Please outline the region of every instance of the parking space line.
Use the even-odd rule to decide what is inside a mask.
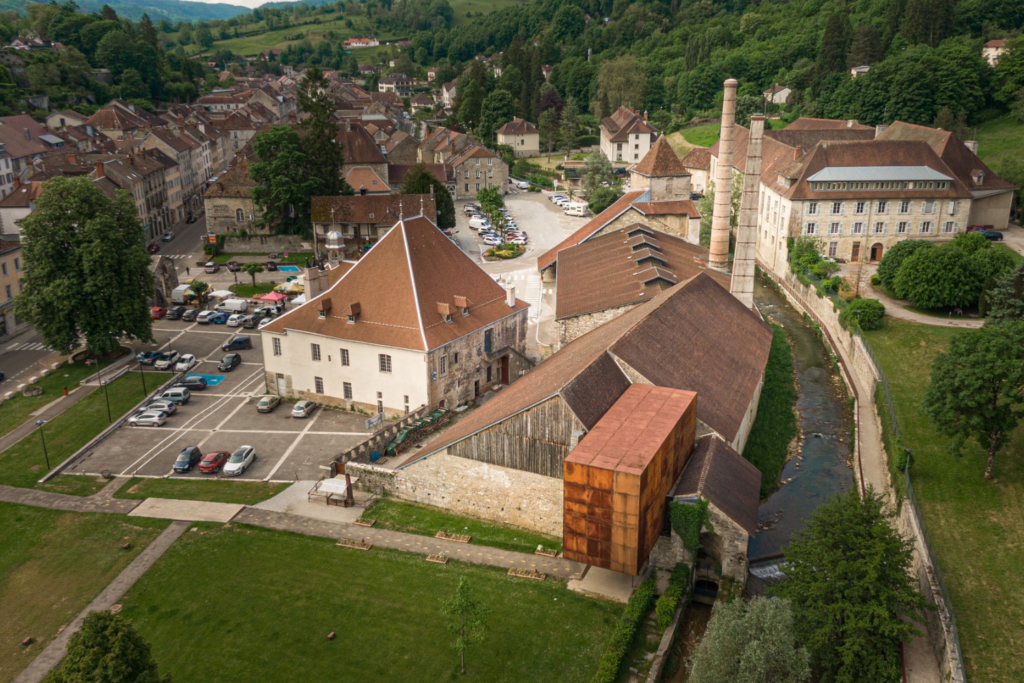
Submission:
[[[305,434],[308,433],[324,411],[321,407],[315,416],[306,427],[296,438],[285,452],[271,471],[264,479],[264,481],[269,481],[297,446]]]

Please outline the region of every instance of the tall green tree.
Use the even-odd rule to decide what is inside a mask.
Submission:
[[[578,121],[579,111],[575,98],[570,96],[566,100],[561,113],[560,128],[559,135],[562,146],[570,153],[574,147],[579,133],[579,125]]]
[[[466,673],[466,654],[470,647],[482,642],[486,629],[484,618],[487,612],[486,608],[475,596],[465,576],[461,576],[453,597],[442,602],[442,612],[448,620],[448,631],[455,636],[453,647],[460,657],[462,675]]]
[[[314,196],[352,195],[353,191],[341,174],[345,160],[343,144],[337,140],[339,129],[331,118],[336,108],[331,94],[330,85],[320,69],[314,65],[307,70],[300,83],[298,91],[298,100],[300,111],[309,115],[300,122],[300,129],[305,131],[301,146],[304,153],[310,179],[315,183]]]
[[[555,39],[559,41],[570,41],[574,39],[584,30],[585,26],[583,12],[580,8],[574,5],[566,3],[561,5],[552,18],[551,23],[551,30]]]
[[[311,229],[310,214],[311,198],[317,195],[323,181],[313,176],[298,132],[288,126],[280,125],[258,134],[253,139],[253,153],[258,160],[250,164],[248,176],[258,184],[252,189],[253,200],[262,213],[256,224],[282,234],[305,234]]]
[[[586,158],[582,174],[582,188],[585,194],[590,195],[599,187],[604,183],[611,184],[615,182],[614,170],[606,156],[599,152],[593,152]]]
[[[400,194],[429,194],[433,191],[438,226],[441,230],[454,228],[456,224],[454,202],[444,183],[435,178],[421,162],[408,171],[400,189]]]
[[[820,80],[833,73],[845,70],[846,58],[852,38],[852,30],[849,18],[845,11],[832,13],[828,18],[820,39],[817,58],[817,75]]]
[[[22,220],[22,246],[25,269],[22,290],[15,300],[15,310],[18,317],[33,324],[48,347],[59,350],[79,348],[81,338],[89,350],[98,354],[111,353],[119,348],[121,338],[153,342],[148,300],[154,294],[154,279],[149,270],[150,257],[145,248],[145,233],[130,193],[118,189],[113,201],[87,176],[70,178],[56,177],[46,181],[35,211]]]
[[[241,271],[251,276],[254,289],[256,285],[256,275],[265,271],[263,264],[256,262],[247,262],[241,266]]]
[[[546,110],[541,114],[538,127],[541,144],[547,151],[549,159],[552,152],[557,146],[559,137],[560,127],[559,113],[556,109],[552,108]]]
[[[632,55],[628,54],[618,58],[602,62],[597,79],[598,83],[598,96],[602,104],[602,116],[608,116],[622,106],[634,108],[641,106],[644,97],[647,81],[642,64]]]
[[[1024,321],[1024,261],[1011,271],[1004,274],[997,279],[995,285],[987,294],[987,309],[986,324],[996,324],[1008,321]]]
[[[486,94],[483,88],[475,80],[469,79],[464,86],[460,86],[462,90],[457,91],[457,101],[455,107],[459,121],[466,127],[472,129],[479,124],[482,107]]]
[[[773,587],[776,594],[791,601],[795,617],[794,628],[797,640],[809,649],[812,667],[820,671],[822,683],[897,682],[903,680],[899,646],[920,633],[911,622],[921,623],[927,603],[918,591],[913,570],[912,543],[896,530],[895,511],[885,506],[884,498],[870,487],[863,497],[853,486],[847,493],[839,495],[813,512],[805,530],[797,534],[789,545],[783,547],[786,579]]]
[[[952,439],[951,447],[954,452],[960,453],[967,440],[975,439],[987,453],[984,479],[992,479],[994,472],[995,456],[1006,443],[1024,414],[1024,321],[1012,320],[1002,323],[964,332],[951,341],[947,352],[936,356],[932,367],[931,382],[924,396],[924,410],[940,433]]]
[[[801,683],[810,677],[809,656],[806,648],[797,646],[794,633],[794,618],[789,600],[758,597],[748,604],[742,600],[716,603],[705,633],[688,665],[690,683]]]
[[[480,122],[477,128],[477,133],[482,140],[490,141],[494,139],[495,131],[503,125],[514,118],[516,110],[516,106],[513,96],[506,90],[498,89],[489,94],[483,101],[481,109]]]
[[[69,641],[66,655],[59,666],[46,677],[44,683],[170,683],[171,675],[160,676],[149,645],[125,618],[107,611],[94,611],[87,615],[80,630],[72,635]]]

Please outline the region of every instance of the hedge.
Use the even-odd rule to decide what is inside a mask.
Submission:
[[[615,683],[623,660],[639,628],[651,610],[655,597],[655,580],[651,576],[639,586],[630,599],[612,634],[610,641],[600,661],[599,667],[590,683]]]
[[[658,600],[655,609],[658,629],[666,629],[670,625],[676,610],[687,593],[691,568],[686,563],[678,563],[672,571],[668,587]]]

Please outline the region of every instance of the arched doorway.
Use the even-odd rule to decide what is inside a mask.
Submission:
[[[871,248],[870,257],[871,261],[878,261],[882,259],[884,248],[881,243],[875,243]]]

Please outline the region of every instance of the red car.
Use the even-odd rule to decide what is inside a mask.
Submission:
[[[215,451],[207,454],[203,457],[198,467],[198,471],[201,473],[214,474],[221,470],[223,466],[228,460],[230,453],[225,451]]]
[[[149,244],[146,248],[149,253],[154,254],[159,252],[161,248],[158,244]]]
[[[154,307],[150,309],[150,314],[152,319],[159,319],[164,318],[167,312],[167,309],[163,307]]]

